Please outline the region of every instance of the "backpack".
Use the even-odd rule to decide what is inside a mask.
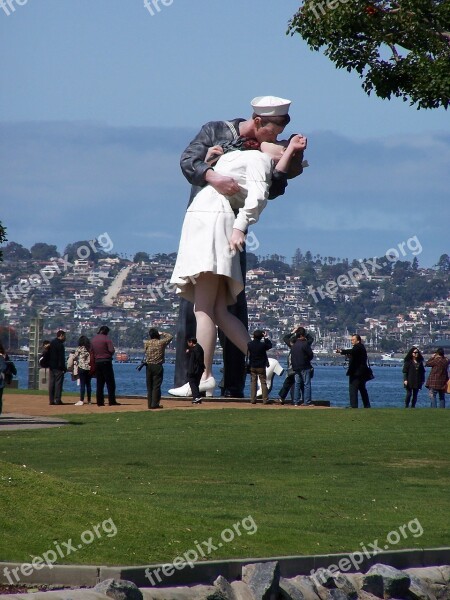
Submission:
[[[10,384],[11,383],[14,376],[17,375],[17,370],[14,364],[11,360],[7,360],[6,363],[6,369],[4,373],[5,382],[6,384]]]

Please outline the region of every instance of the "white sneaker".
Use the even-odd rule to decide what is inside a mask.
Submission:
[[[79,400],[76,404],[75,402],[75,406],[79,406],[84,405],[84,402],[80,400],[80,402]]]

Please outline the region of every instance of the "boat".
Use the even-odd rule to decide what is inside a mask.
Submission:
[[[115,360],[118,362],[128,362],[129,360],[129,355],[125,352],[117,352],[115,356]]]

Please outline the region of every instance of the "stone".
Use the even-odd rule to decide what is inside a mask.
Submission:
[[[362,591],[365,591],[378,598],[383,598],[384,594],[383,589],[383,579],[381,575],[377,573],[370,573],[368,572],[363,579]]]
[[[409,576],[411,581],[409,591],[413,596],[414,600],[436,600],[436,596],[431,589],[429,582],[428,585],[425,580],[422,580],[410,573]]]
[[[371,567],[364,577],[363,589],[372,593],[381,598],[402,598],[408,593],[411,581],[409,575],[393,567],[378,563]]]
[[[450,570],[449,567],[423,567],[419,568],[409,568],[402,571],[407,574],[423,580],[429,581],[434,583],[445,584],[446,582],[444,573],[446,568]]]
[[[227,600],[216,587],[208,585],[197,585],[190,587],[184,586],[168,588],[142,588],[143,600]]]
[[[293,578],[289,579],[290,583],[294,585],[298,589],[302,592],[305,600],[320,600],[320,597],[317,592],[317,588],[314,582],[312,577],[299,575]]]
[[[288,579],[284,578],[280,578],[280,595],[283,600],[305,600],[304,596],[300,589],[299,589]]]
[[[232,589],[236,597],[236,600],[254,600],[253,594],[245,583],[241,581],[233,581],[231,584]]]
[[[143,600],[143,596],[142,593],[136,585],[130,581],[122,580],[108,579],[99,583],[94,587],[94,591],[103,594],[109,598],[116,600]]]
[[[278,561],[269,561],[267,562],[244,565],[242,569],[242,581],[248,585],[254,596],[255,600],[276,600],[278,595],[280,575],[280,569]]]
[[[214,582],[214,587],[216,587],[219,592],[223,594],[223,597],[227,600],[236,600],[236,596],[230,583],[221,575],[219,575]]]

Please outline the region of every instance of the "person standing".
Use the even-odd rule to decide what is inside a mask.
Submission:
[[[417,347],[412,347],[405,356],[403,366],[404,386],[406,390],[405,403],[405,408],[408,408],[411,400],[411,408],[415,408],[419,391],[422,387],[425,380],[425,372],[423,356]]]
[[[155,328],[149,328],[149,340],[145,341],[144,345],[146,368],[146,377],[148,409],[155,409],[164,408],[160,405],[161,393],[161,389],[164,373],[163,364],[165,360],[165,350],[168,344],[172,341],[173,337],[170,333],[160,332]]]
[[[91,345],[95,361],[95,368],[97,381],[96,396],[97,406],[104,406],[104,387],[106,383],[108,394],[108,401],[110,406],[120,405],[116,400],[116,386],[114,372],[112,362],[115,350],[112,340],[108,336],[110,329],[106,326],[101,326],[98,331],[97,335],[92,338]]]
[[[66,333],[62,330],[58,330],[55,338],[50,343],[48,350],[49,380],[49,405],[59,405],[63,404],[61,399],[62,395],[64,376],[66,372],[65,348],[64,343],[66,339]]]
[[[346,374],[349,378],[349,394],[350,404],[347,408],[358,408],[358,392],[360,393],[364,408],[370,408],[371,406],[366,386],[368,365],[367,367],[367,351],[362,343],[361,338],[358,334],[353,334],[351,338],[352,348],[346,349],[337,349],[336,353],[349,356],[349,364]]]
[[[258,329],[253,332],[253,339],[248,344],[248,363],[250,368],[251,382],[251,390],[250,395],[252,404],[256,404],[257,390],[257,382],[259,378],[262,395],[263,404],[269,404],[267,380],[266,377],[266,368],[269,364],[267,351],[272,348],[272,342],[266,336],[266,332]]]
[[[278,393],[278,397],[275,402],[284,405],[287,396],[290,392],[291,402],[294,403],[295,372],[292,367],[292,355],[291,353],[293,344],[296,342],[297,338],[295,334],[289,333],[282,338],[289,348],[289,352],[287,358],[287,374],[282,386]]]
[[[190,386],[193,399],[192,404],[201,404],[202,400],[200,393],[199,386],[202,375],[205,369],[203,348],[199,345],[195,337],[190,337],[187,342],[188,347],[186,351],[188,359],[187,362],[187,372],[188,382]]]
[[[427,361],[425,366],[431,367],[431,371],[427,379],[426,386],[428,388],[431,401],[431,408],[437,408],[437,396],[439,396],[439,408],[445,408],[445,395],[447,387],[448,375],[448,369],[450,362],[445,356],[444,349],[442,348],[438,348],[432,357]]]
[[[312,406],[311,375],[312,368],[311,361],[314,355],[311,345],[306,336],[306,331],[304,327],[298,327],[296,331],[297,339],[292,347],[291,352],[292,367],[295,373],[294,406],[299,406],[303,405],[308,407]]]
[[[87,397],[87,403],[91,405],[91,382],[92,378],[91,371],[91,357],[90,352],[91,348],[89,339],[83,335],[78,339],[78,346],[74,354],[74,359],[78,365],[78,370],[77,375],[80,381],[80,400],[74,405],[79,406],[84,404],[85,392]]]
[[[219,193],[230,196],[239,192],[239,185],[232,177],[221,175],[205,160],[208,149],[222,142],[235,142],[241,138],[255,139],[260,143],[265,141],[274,142],[290,120],[288,112],[291,101],[273,96],[261,96],[253,99],[251,103],[253,111],[252,117],[247,120],[240,118],[229,121],[216,121],[205,124],[183,153],[180,162],[183,174],[191,185],[190,204],[201,189],[209,184]],[[224,395],[243,398],[245,381],[245,355],[220,332],[219,337],[223,346],[224,370],[222,388]],[[186,382],[186,365],[183,351],[188,337],[196,331],[196,320],[194,316],[192,302],[181,298],[177,328],[177,349],[174,384],[174,392]],[[284,194],[287,183],[286,175],[274,169],[269,194],[270,200]],[[245,290],[238,295],[237,302],[228,309],[248,328],[248,316]],[[245,246],[239,254],[242,277],[245,282],[246,264]],[[299,167],[297,175],[302,172],[303,151],[296,158]]]
[[[0,342],[0,417],[2,413],[3,403],[3,395],[4,389],[6,382],[5,373],[7,369],[7,365],[6,360],[7,355],[5,350],[2,344]]]

